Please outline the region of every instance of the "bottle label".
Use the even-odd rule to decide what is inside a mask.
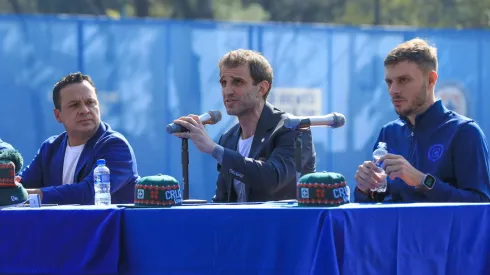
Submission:
[[[110,183],[110,175],[108,174],[99,174],[94,176],[94,181],[96,184],[103,183]]]

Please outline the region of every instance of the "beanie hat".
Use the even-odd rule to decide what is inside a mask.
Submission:
[[[7,149],[14,149],[11,145],[5,142],[0,139],[0,151]]]
[[[23,165],[23,159],[20,153],[13,149],[5,149],[0,151],[0,206],[8,206],[23,203],[28,200],[28,194],[24,187],[20,184],[15,182],[15,176],[21,169]]]
[[[158,174],[153,176],[147,176],[139,179],[135,186],[135,194],[134,207],[169,207],[171,206],[182,205],[182,196],[179,183],[175,178],[167,175]]]
[[[317,172],[315,173],[307,174],[302,176],[297,184],[297,196],[298,206],[338,206],[344,204],[349,203],[350,199],[350,190],[342,174],[330,172]]]

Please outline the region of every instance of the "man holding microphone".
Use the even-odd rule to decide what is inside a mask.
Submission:
[[[197,115],[190,115],[173,121],[190,131],[174,134],[179,137],[190,139],[201,152],[212,155],[218,163],[219,174],[213,202],[248,202],[296,199],[296,170],[294,156],[294,146],[295,132],[282,126],[287,114],[275,108],[266,100],[271,88],[273,77],[273,70],[269,63],[262,55],[253,51],[240,49],[225,54],[219,62],[220,78],[223,100],[228,115],[237,116],[239,122],[221,136],[218,145],[210,139]],[[310,129],[303,134],[303,158],[302,169],[304,173],[316,172],[316,159]]]

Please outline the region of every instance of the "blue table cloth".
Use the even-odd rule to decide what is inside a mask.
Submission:
[[[0,210],[0,274],[68,274],[72,275],[81,274],[117,274],[120,251],[120,229],[123,209],[114,207],[101,209],[94,206],[56,206],[58,207],[28,208],[13,208]]]
[[[330,211],[335,238],[340,274],[429,274],[433,275],[490,274],[490,204],[417,204],[395,205],[364,205],[360,206],[356,204]]]
[[[40,209],[17,208],[0,210],[0,274],[249,274],[431,274],[472,274],[490,274],[490,204],[440,204],[368,205],[350,204],[335,208],[300,208],[289,205],[263,204],[259,205],[232,205],[183,206],[168,209],[100,208],[84,206],[48,207]]]
[[[126,209],[124,218],[121,269],[122,274],[238,274],[302,274],[338,274],[337,261],[333,247],[333,233],[328,211],[323,209],[284,209],[267,206],[205,206],[197,207],[185,206],[169,209]]]
[[[443,204],[369,205],[350,204],[337,208],[299,208],[286,205],[269,204],[253,206],[218,206],[178,207],[170,209],[126,209],[123,228],[121,263],[121,274],[328,274],[428,274],[433,275],[490,274],[490,204]]]

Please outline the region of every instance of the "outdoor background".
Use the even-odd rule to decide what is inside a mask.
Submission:
[[[71,1],[63,0],[0,0],[0,137],[20,150],[28,165],[43,140],[64,130],[53,117],[52,87],[63,75],[79,71],[92,76],[98,89],[103,120],[126,136],[135,151],[140,175],[169,174],[181,180],[180,140],[165,133],[165,126],[177,117],[191,113],[200,114],[211,109],[220,109],[224,119],[218,124],[207,127],[210,136],[217,141],[221,133],[236,122],[234,117],[227,116],[222,103],[217,64],[220,57],[228,51],[239,48],[261,51],[271,63],[275,74],[270,101],[280,108],[298,115],[317,115],[339,112],[346,116],[347,124],[340,129],[317,128],[313,130],[319,171],[333,171],[343,173],[352,188],[357,165],[371,157],[373,143],[382,125],[396,118],[384,82],[383,58],[392,48],[403,41],[416,37],[427,38],[438,47],[440,65],[437,92],[449,108],[474,119],[481,125],[486,135],[490,137],[490,111],[487,107],[490,97],[488,92],[490,55],[490,0],[434,0],[430,1],[386,0],[255,0],[174,0],[126,0]],[[210,199],[214,193],[216,176],[216,162],[190,145],[190,190],[192,198]]]

